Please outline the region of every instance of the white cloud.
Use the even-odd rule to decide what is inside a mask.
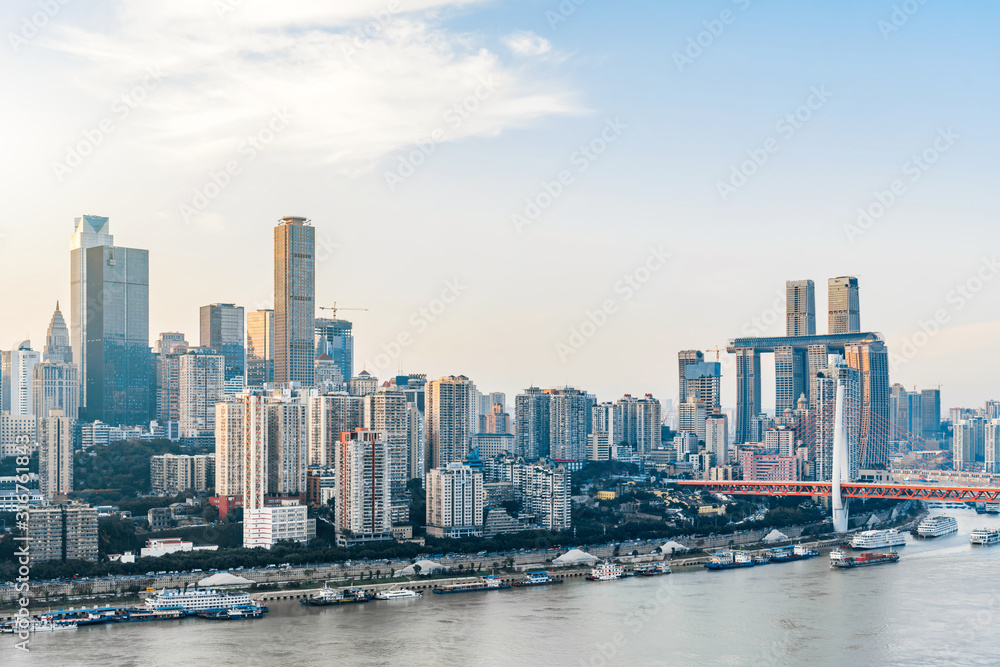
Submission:
[[[245,137],[262,129],[276,109],[288,109],[295,119],[274,144],[293,152],[297,162],[333,165],[348,172],[369,170],[382,157],[410,145],[442,125],[445,112],[472,94],[486,80],[496,81],[496,93],[467,120],[447,135],[449,142],[471,136],[490,136],[548,115],[579,112],[574,92],[560,84],[532,78],[527,72],[503,67],[497,55],[483,47],[474,36],[447,31],[437,18],[439,12],[450,7],[472,4],[480,0],[357,1],[277,3],[261,0],[178,0],[167,3],[154,0],[138,0],[120,4],[115,15],[98,30],[75,27],[53,27],[38,44],[71,55],[67,66],[81,69],[74,84],[96,99],[113,99],[137,85],[150,65],[163,71],[164,78],[128,124],[139,127],[135,145],[177,165],[207,167],[230,156]],[[516,48],[549,49],[537,43]]]
[[[504,44],[515,54],[521,56],[537,56],[544,55],[550,52],[552,47],[549,41],[533,32],[529,31],[518,31],[503,38]]]

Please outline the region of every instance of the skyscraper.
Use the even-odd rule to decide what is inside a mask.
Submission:
[[[536,387],[529,387],[515,398],[515,453],[529,460],[533,460],[549,455],[550,447],[550,429],[549,424],[550,396],[542,390]]]
[[[34,369],[41,360],[41,354],[31,349],[31,343],[28,339],[15,344],[10,351],[5,354],[3,374],[5,406],[11,415],[35,415],[33,400],[34,396],[33,387]]]
[[[426,523],[428,535],[441,538],[455,538],[481,535],[483,526],[483,474],[459,462],[451,462],[446,467],[429,470],[427,477]]]
[[[926,389],[921,392],[922,412],[921,411],[922,422],[922,435],[926,438],[935,438],[940,434],[941,428],[941,398],[940,389]]]
[[[275,383],[299,382],[303,387],[313,387],[314,381],[315,283],[315,230],[304,217],[287,216],[274,229],[274,297]]]
[[[864,468],[884,466],[888,459],[888,435],[890,391],[888,353],[885,344],[880,341],[845,345],[845,357],[847,365],[859,371],[861,416],[860,423],[859,446],[860,457],[859,466]]]
[[[188,349],[186,353],[178,356],[178,409],[179,437],[190,443],[210,440],[215,435],[215,405],[222,400],[224,392],[224,375],[225,357],[206,347]]]
[[[200,307],[200,346],[212,349],[225,357],[225,366],[224,375],[227,382],[245,378],[244,315],[244,309],[233,304],[216,303]]]
[[[550,396],[549,417],[549,439],[550,449],[548,455],[557,460],[570,461],[581,461],[586,459],[588,413],[591,407],[586,392],[567,387],[568,388],[546,390]]]
[[[687,371],[688,366],[700,363],[704,361],[704,353],[699,350],[683,350],[678,353],[679,387],[679,399],[678,403],[682,403],[688,398]]]
[[[75,230],[70,242],[71,256],[71,297],[70,336],[73,362],[77,364],[81,395],[80,407],[86,407],[86,387],[87,367],[86,348],[88,339],[87,322],[89,311],[87,292],[87,249],[102,246],[114,246],[114,238],[110,232],[109,219],[101,216],[83,215],[75,219]]]
[[[246,386],[254,388],[263,388],[264,384],[274,382],[274,310],[258,310],[247,314]]]
[[[362,427],[364,422],[364,412],[362,398],[341,393],[322,395],[308,397],[308,441],[307,460],[309,465],[333,467],[335,462],[336,447],[342,433],[353,433],[355,429]]]
[[[338,533],[351,533],[354,538],[378,538],[386,535],[391,529],[392,524],[391,513],[388,448],[380,433],[359,428],[352,433],[343,433],[337,446],[336,463],[336,477],[335,526]]]
[[[73,361],[70,333],[59,307],[58,300],[47,330],[46,340],[43,350],[43,361],[58,361],[69,363]]]
[[[363,397],[364,407],[364,427],[381,434],[388,448],[392,519],[394,523],[407,523],[409,516],[409,496],[407,492],[406,483],[408,479],[410,448],[408,426],[407,400],[404,392],[392,390],[383,390]]]
[[[828,322],[830,334],[857,333],[861,331],[860,323],[858,278],[849,276],[829,278],[828,285]]]
[[[848,365],[840,355],[830,355],[827,369],[819,373],[817,379],[817,399],[815,411],[815,458],[813,476],[816,480],[827,481],[832,479],[833,471],[833,444],[836,412],[835,400],[838,385],[844,385],[844,420],[851,479],[855,479],[860,465],[861,403],[861,387],[860,374],[857,369]]]
[[[315,320],[315,353],[317,357],[325,353],[335,362],[345,383],[353,378],[354,360],[354,345],[352,327],[352,322],[341,319],[319,318]]]
[[[461,376],[447,376],[428,382],[425,387],[426,412],[425,429],[426,438],[431,454],[434,468],[443,467],[452,462],[464,460],[469,450],[469,437],[475,430],[477,418],[475,385],[468,377]]]
[[[64,415],[61,410],[53,409],[46,416],[39,419],[39,464],[40,488],[43,495],[48,499],[57,494],[67,494],[73,491],[73,435],[75,419]]]
[[[99,246],[86,249],[86,354],[82,381],[85,385],[84,413],[89,421],[99,420],[111,424],[142,424],[150,421],[150,394],[152,390],[149,336],[149,259],[147,250],[106,246]]]
[[[812,280],[786,281],[786,336],[808,336],[815,335],[816,329],[815,286]]]

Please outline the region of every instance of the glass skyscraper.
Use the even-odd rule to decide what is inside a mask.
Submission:
[[[200,346],[210,348],[225,357],[225,381],[245,377],[244,316],[244,309],[231,304],[216,303],[200,307]]]
[[[315,277],[315,230],[306,218],[290,216],[282,219],[274,231],[274,288],[275,292],[274,327],[275,352],[274,383],[298,382],[304,387],[312,387],[314,383]]]
[[[263,387],[264,383],[274,383],[274,310],[257,310],[247,314],[247,334],[246,365],[247,387]]]
[[[315,320],[315,355],[327,354],[337,365],[345,382],[354,377],[353,370],[354,351],[352,325],[350,321],[339,319],[320,318]]]

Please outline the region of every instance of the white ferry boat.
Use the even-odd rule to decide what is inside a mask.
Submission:
[[[256,606],[247,592],[221,593],[213,589],[162,589],[153,596],[145,599],[145,607],[150,610],[157,611],[178,610],[188,614],[193,614],[199,611],[218,611]]]
[[[949,534],[954,533],[958,531],[957,521],[954,517],[942,515],[937,515],[923,520],[917,527],[917,533],[922,537],[938,537]]]
[[[376,599],[381,600],[395,600],[404,599],[421,598],[422,594],[416,591],[409,589],[400,589],[394,588],[394,589],[378,591],[375,596]]]
[[[854,549],[880,549],[905,545],[905,536],[895,529],[888,529],[886,530],[871,530],[859,532],[852,537],[850,541],[850,546]]]
[[[979,528],[974,530],[973,530],[970,536],[970,544],[987,546],[1000,543],[1000,530],[996,530],[985,528]]]
[[[592,569],[591,574],[586,578],[593,581],[608,581],[621,579],[624,573],[624,569],[621,565],[605,560]]]

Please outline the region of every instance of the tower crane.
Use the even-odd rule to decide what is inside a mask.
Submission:
[[[320,306],[319,309],[332,311],[333,318],[336,319],[338,310],[366,311],[370,309],[366,308],[339,307],[335,301],[331,307]]]

